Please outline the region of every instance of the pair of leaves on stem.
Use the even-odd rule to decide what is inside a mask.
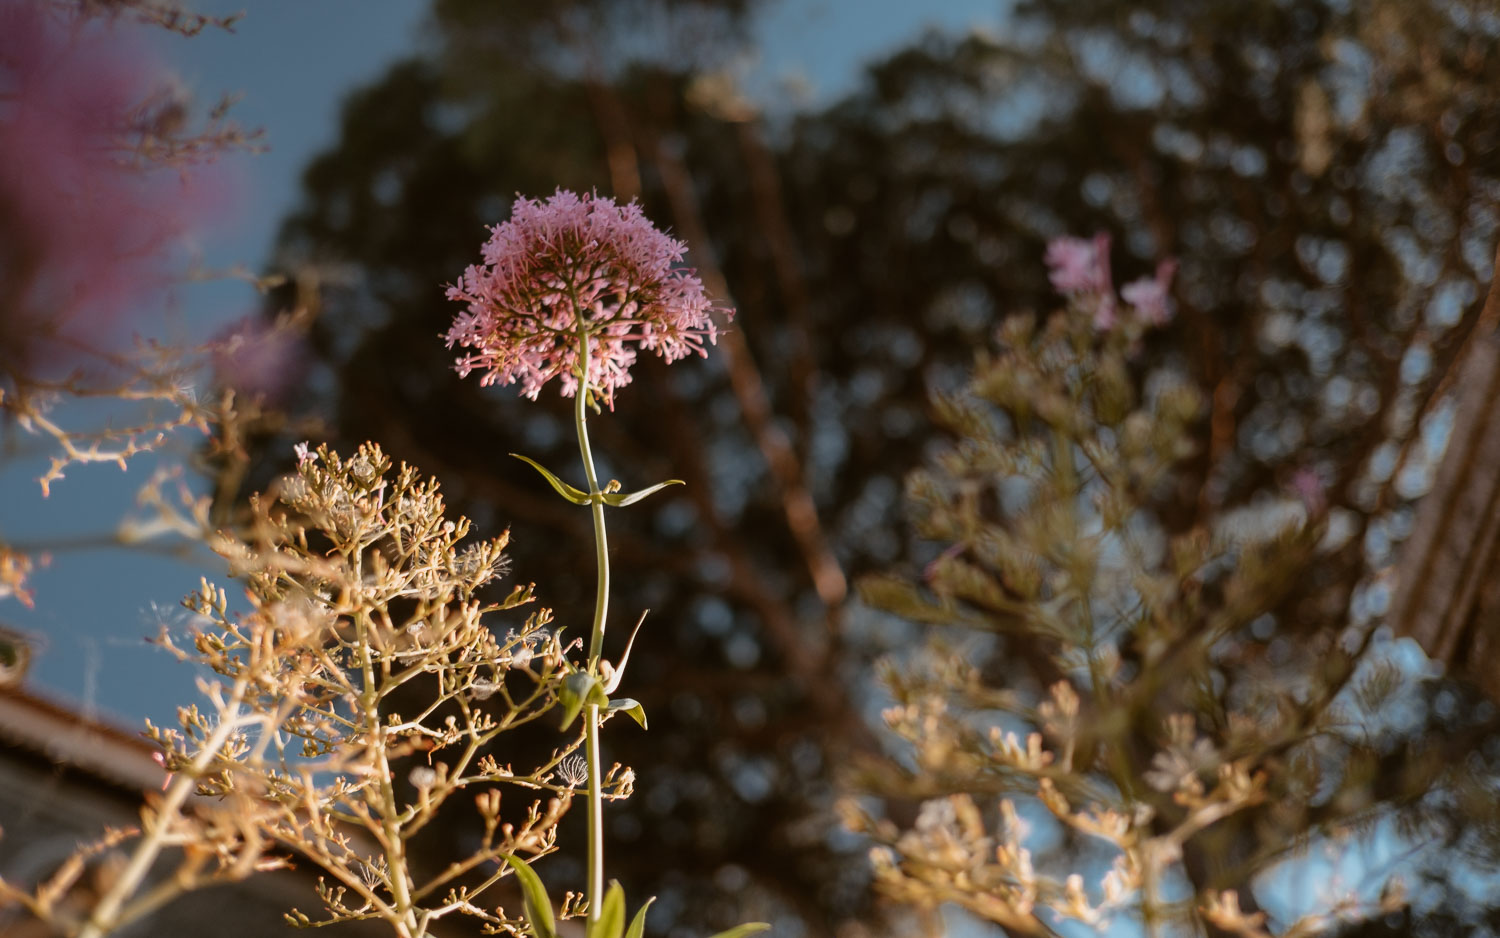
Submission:
[[[643,938],[647,912],[655,897],[644,902],[626,927],[626,902],[623,890],[618,881],[611,881],[609,889],[601,902],[598,916],[589,920],[585,938]],[[558,938],[552,908],[540,878],[523,859],[504,853],[503,858],[514,870],[522,890],[525,916],[533,938]],[[717,934],[710,938],[743,938],[768,929],[770,924],[756,922],[744,924]]]
[[[642,704],[631,698],[609,699],[607,692],[597,676],[586,671],[578,670],[569,674],[564,678],[558,693],[563,712],[561,729],[566,731],[585,705],[597,706],[609,713],[624,712],[637,722],[643,729],[647,729],[647,719]]]
[[[636,503],[670,485],[686,484],[681,480],[668,480],[631,493],[609,492],[600,492],[595,495],[576,488],[565,482],[535,461],[523,455],[512,453],[513,457],[522,460],[538,471],[558,493],[571,502],[580,505],[592,505],[596,498],[611,507],[624,507]]]

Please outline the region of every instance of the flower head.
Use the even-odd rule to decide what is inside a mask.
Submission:
[[[1124,286],[1121,290],[1121,297],[1133,307],[1142,321],[1151,326],[1162,326],[1171,320],[1173,312],[1169,291],[1177,266],[1176,260],[1167,259],[1159,263],[1154,277],[1140,278]]]
[[[482,249],[482,264],[470,266],[446,296],[467,305],[445,337],[448,344],[475,350],[456,361],[460,376],[481,368],[483,384],[520,382],[523,394],[534,399],[547,381],[560,375],[563,396],[576,394],[583,341],[587,338],[587,383],[612,404],[614,391],[628,383],[637,348],[653,351],[670,363],[691,353],[706,354],[705,344],[717,341],[711,305],[696,274],[678,267],[687,246],[654,227],[635,202],[623,206],[594,194],[580,195],[561,189],[545,201],[519,198],[509,221],[491,228],[491,236]]]
[[[558,768],[559,774],[565,783],[571,788],[576,788],[584,784],[588,779],[588,771],[586,762],[583,757],[573,754],[563,759]]]
[[[1304,466],[1293,472],[1288,487],[1300,500],[1309,518],[1316,518],[1326,514],[1329,506],[1329,497],[1327,489],[1316,469]]]
[[[1110,236],[1101,232],[1092,239],[1060,237],[1049,242],[1044,260],[1049,269],[1049,279],[1056,290],[1071,298],[1079,298],[1095,303],[1094,316],[1096,329],[1106,330],[1114,326],[1116,304],[1109,259]]]

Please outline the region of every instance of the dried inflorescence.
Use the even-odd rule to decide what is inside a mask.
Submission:
[[[926,906],[952,902],[1019,933],[1050,933],[1058,918],[1099,926],[1124,915],[1158,935],[1206,923],[1256,937],[1270,928],[1250,901],[1249,881],[1311,835],[1337,836],[1368,819],[1357,798],[1344,810],[1318,790],[1318,769],[1362,735],[1334,703],[1353,676],[1353,655],[1336,647],[1279,672],[1243,665],[1259,658],[1251,624],[1272,613],[1317,552],[1324,514],[1298,511],[1259,536],[1194,527],[1169,531],[1158,513],[1174,501],[1174,465],[1192,454],[1204,397],[1166,369],[1147,374],[1139,363],[1147,329],[1169,315],[1170,261],[1129,289],[1122,305],[1108,277],[1107,238],[1059,240],[1047,254],[1055,285],[1070,298],[1069,308],[1038,325],[1030,316],[1011,319],[998,330],[999,352],[980,354],[968,387],[936,399],[935,412],[957,441],[908,478],[907,495],[917,532],[936,546],[919,582],[884,576],[863,583],[865,601],[912,619],[989,635],[965,648],[935,646],[927,659],[888,669],[887,725],[912,747],[908,761],[867,766],[861,782],[872,791],[924,804],[912,829],[850,807],[847,820],[882,844],[874,854],[877,883],[895,897]],[[1068,834],[1034,853],[1024,833],[1030,823]],[[995,686],[996,666],[1024,661],[1018,686]],[[1277,934],[1311,934],[1309,918]],[[1353,901],[1365,914],[1380,905]]]
[[[405,465],[395,469],[377,446],[367,444],[346,458],[328,449],[299,447],[299,466],[272,493],[252,500],[253,518],[245,534],[221,534],[214,543],[244,584],[249,608],[234,610],[225,591],[207,583],[185,603],[201,622],[187,637],[164,631],[160,643],[183,659],[204,665],[216,678],[203,683],[207,706],[182,708],[175,728],[147,726],[169,777],[165,791],[147,807],[129,873],[118,878],[80,934],[101,936],[161,902],[160,894],[135,895],[150,868],[169,845],[184,847],[183,868],[168,881],[174,890],[247,875],[295,857],[323,873],[321,922],[379,918],[403,938],[427,935],[434,923],[455,913],[477,918],[493,931],[512,931],[522,921],[495,904],[488,891],[513,869],[503,858],[548,854],[577,787],[577,738],[566,738],[541,764],[519,770],[503,758],[502,735],[546,715],[558,700],[571,647],[542,608],[521,619],[496,619],[533,601],[530,585],[487,598],[507,568],[506,537],[474,540],[467,518],[449,519],[437,483]],[[407,845],[456,794],[455,810],[475,811],[473,852],[436,871],[420,873],[409,865]],[[602,783],[606,798],[628,797],[634,774],[618,765]],[[506,787],[529,793],[503,811],[501,791]],[[40,914],[47,911],[41,890],[27,901]],[[311,925],[315,919],[293,909],[292,922]]]
[[[704,344],[716,341],[713,309],[696,274],[679,267],[687,246],[655,228],[635,202],[621,206],[609,198],[560,190],[544,202],[519,198],[508,221],[494,227],[482,251],[483,264],[470,266],[459,281],[448,288],[447,298],[467,304],[447,335],[447,343],[476,350],[457,361],[460,374],[482,369],[484,384],[520,382],[524,394],[534,399],[546,382],[560,375],[563,396],[573,396],[578,386],[581,340],[588,335],[587,384],[607,401],[628,382],[638,346],[672,362],[693,353],[705,354]]]
[[[327,920],[379,917],[405,937],[426,934],[431,923],[452,913],[467,914],[501,930],[513,923],[501,910],[480,905],[482,894],[508,872],[503,855],[541,855],[553,849],[556,825],[573,797],[572,755],[579,741],[567,741],[540,765],[524,772],[502,764],[494,749],[503,733],[540,718],[558,699],[569,647],[542,609],[497,635],[492,616],[530,603],[531,587],[518,585],[496,602],[482,598],[507,567],[504,537],[473,541],[468,519],[448,519],[438,485],[407,465],[394,470],[379,448],[368,444],[346,459],[327,449],[299,448],[299,465],[274,495],[253,500],[255,522],[248,537],[223,539],[218,546],[247,584],[252,609],[245,617],[228,614],[222,594],[206,587],[191,605],[214,626],[196,632],[189,656],[210,665],[228,687],[219,717],[240,720],[244,736],[197,779],[202,793],[239,794],[262,837],[313,860],[334,883],[322,894]],[[474,854],[423,880],[407,865],[405,844],[459,791],[476,798],[482,835]],[[189,764],[213,725],[186,711],[177,731],[153,731],[173,772]],[[518,823],[504,820],[499,785],[551,794],[532,803]],[[623,797],[629,783],[614,781],[609,793]]]

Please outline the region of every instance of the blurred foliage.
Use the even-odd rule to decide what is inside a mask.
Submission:
[[[915,571],[947,546],[897,533],[901,481],[930,447],[928,392],[958,390],[1002,313],[1055,307],[1039,259],[1049,237],[1112,231],[1121,281],[1177,256],[1177,321],[1145,341],[1132,368],[1177,373],[1206,400],[1185,431],[1196,445],[1145,505],[1167,538],[1259,515],[1305,472],[1326,492],[1327,550],[1277,583],[1277,601],[1254,617],[1254,648],[1269,665],[1331,652],[1347,627],[1368,628],[1384,607],[1382,575],[1410,524],[1410,503],[1429,483],[1444,377],[1475,323],[1497,228],[1500,18],[1493,3],[1296,0],[1218,4],[1037,0],[998,18],[994,32],[924,36],[872,66],[855,92],[826,106],[764,115],[735,86],[755,5],[703,2],[537,5],[443,0],[426,55],[398,65],[347,102],[339,142],[306,170],[304,206],[284,223],[277,260],[304,289],[281,305],[318,304],[305,379],[283,402],[295,412],[324,415],[332,442],[371,440],[440,476],[451,499],[483,529],[524,528],[516,574],[543,584],[562,622],[587,621],[591,535],[509,451],[569,464],[567,403],[545,395],[540,407],[457,378],[439,339],[456,310],[441,296],[517,193],[543,196],[559,186],[640,197],[649,215],[686,240],[707,284],[739,309],[724,357],[671,373],[644,361],[597,439],[606,479],[687,478],[689,485],[619,523],[617,617],[652,608],[626,688],[653,715],[650,734],[617,733],[610,755],[641,770],[637,796],[612,812],[613,855],[633,858],[626,889],[660,896],[652,921],[713,927],[756,916],[824,935],[871,914],[860,847],[833,820],[836,767],[883,750],[864,685],[875,656],[913,645],[914,626],[843,601],[850,577],[908,563]],[[1490,736],[1491,710],[1462,732],[1448,732],[1453,712],[1424,708],[1361,775],[1372,807],[1412,800],[1390,771],[1420,744],[1438,764],[1456,761]],[[292,441],[267,430],[223,460],[223,512],[239,479],[264,480],[290,459]],[[1038,690],[1051,674],[1046,656],[999,644],[977,664],[987,685]],[[896,798],[884,810],[904,824],[916,805]]]
[[[909,747],[909,756],[867,760],[855,787],[921,804],[907,826],[846,806],[850,823],[883,845],[872,854],[881,891],[926,908],[950,901],[1017,934],[1051,934],[1060,919],[1103,928],[1119,916],[1146,934],[1310,935],[1326,932],[1331,918],[1368,921],[1402,909],[1405,896],[1391,866],[1370,856],[1416,849],[1491,812],[1451,811],[1442,801],[1489,784],[1495,768],[1482,760],[1451,766],[1408,726],[1425,675],[1373,626],[1304,638],[1292,657],[1271,616],[1311,567],[1334,549],[1321,491],[1168,537],[1153,509],[1178,464],[1196,450],[1191,431],[1206,400],[1171,368],[1140,368],[1141,309],[1101,332],[1098,308],[1118,303],[1110,291],[1078,294],[1040,329],[1025,315],[1008,321],[997,332],[1000,354],[980,356],[966,388],[935,400],[936,421],[954,440],[908,477],[907,497],[919,536],[946,546],[915,585],[902,577],[867,577],[861,593],[872,606],[958,631],[885,669],[894,704],[882,716]],[[1310,899],[1267,888],[1269,916],[1250,892],[1271,870],[1309,864],[1325,849],[1342,860]],[[999,798],[999,815],[975,803]]]

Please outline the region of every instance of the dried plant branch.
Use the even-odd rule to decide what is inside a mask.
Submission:
[[[885,711],[886,724],[912,746],[909,769],[868,763],[864,783],[888,796],[923,800],[911,829],[849,805],[845,822],[881,843],[872,857],[880,889],[924,908],[951,901],[1020,935],[1043,933],[1056,918],[1101,927],[1118,915],[1134,917],[1153,935],[1179,926],[1215,934],[1270,935],[1247,884],[1280,854],[1257,852],[1244,864],[1215,845],[1249,817],[1291,810],[1319,789],[1298,777],[1299,765],[1316,764],[1331,745],[1354,745],[1362,729],[1338,709],[1374,636],[1365,628],[1355,646],[1277,673],[1235,671],[1229,657],[1249,645],[1248,626],[1277,607],[1318,551],[1323,515],[1307,506],[1256,535],[1199,529],[1168,536],[1152,515],[1159,494],[1172,484],[1176,465],[1192,453],[1205,399],[1176,374],[1136,374],[1135,355],[1145,330],[1169,314],[1163,277],[1128,286],[1119,305],[1098,241],[1064,240],[1048,250],[1054,284],[1071,299],[1070,307],[1042,323],[1018,316],[998,330],[999,352],[979,354],[968,388],[934,401],[938,418],[956,442],[909,478],[907,492],[919,534],[943,548],[917,585],[886,577],[862,584],[866,601],[919,621],[990,633],[997,649],[1045,662],[1056,677],[1044,692],[996,686],[961,652],[936,647],[927,659],[887,673],[896,704]],[[1040,805],[1053,822],[1112,851],[1104,877],[1073,870],[1085,850],[1034,858],[1026,842]],[[1327,812],[1326,836],[1340,836],[1368,822],[1368,813],[1352,808]],[[1334,913],[1307,917],[1275,934],[1310,936],[1336,920]],[[1184,877],[1201,892],[1197,904],[1168,899],[1163,884]],[[1337,916],[1390,907],[1357,903],[1340,905]],[[998,813],[975,800],[999,795]]]

